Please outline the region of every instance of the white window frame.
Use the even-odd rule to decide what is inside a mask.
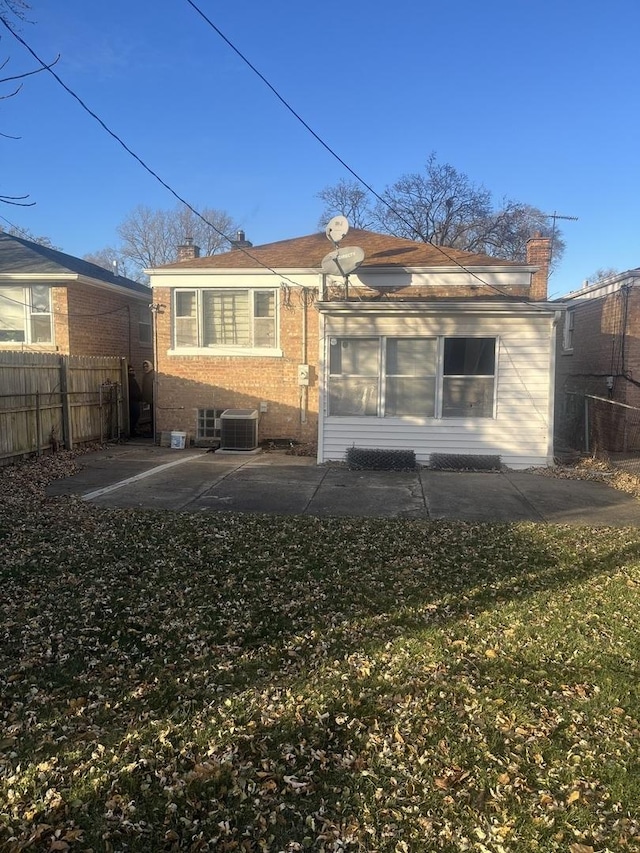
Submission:
[[[138,305],[138,331],[139,343],[143,345],[152,345],[153,340],[152,333],[152,320],[151,311],[148,305]]]
[[[442,337],[442,359],[441,368],[439,372],[442,382],[440,397],[440,416],[443,420],[447,420],[472,418],[486,420],[495,418],[496,408],[496,391],[498,340],[494,335],[448,335]],[[444,415],[445,399],[445,386],[448,380],[463,380],[468,378],[492,380],[491,415],[458,414],[460,413]],[[445,363],[446,359],[445,348],[446,342],[456,340],[493,340],[493,373],[487,373],[445,373]],[[473,408],[473,403],[468,403],[467,411]]]
[[[573,352],[574,345],[573,343],[575,327],[575,308],[568,308],[565,312],[563,330],[563,352]]]
[[[21,307],[23,320],[22,328],[23,340],[12,340],[8,339],[0,340],[0,346],[17,345],[35,347],[40,346],[50,348],[54,343],[54,330],[51,286],[35,284],[31,286],[22,287],[18,285],[13,285],[9,287],[0,287],[0,295],[4,295],[8,291],[15,291],[17,298],[13,296],[5,297],[7,301],[17,303]],[[34,318],[44,318],[48,318],[50,335],[47,341],[34,341],[32,333],[32,322]],[[48,311],[33,310],[34,295],[32,290],[37,287],[42,288],[47,292]],[[2,324],[0,320],[0,329]]]
[[[171,355],[220,355],[278,357],[283,355],[280,346],[280,309],[279,288],[251,286],[229,288],[224,286],[203,288],[185,287],[175,287],[172,293],[172,320],[171,324],[172,344]],[[204,322],[203,301],[206,293],[220,293],[224,294],[247,293],[250,314],[248,318],[251,339],[249,344],[222,344],[204,345]],[[196,305],[195,327],[196,345],[176,344],[176,327],[178,294],[193,293]],[[267,293],[273,298],[274,314],[273,320],[274,334],[274,345],[269,347],[256,346],[254,342],[257,323],[264,318],[256,317],[256,296],[261,293]]]
[[[326,358],[328,382],[325,407],[327,416],[339,418],[350,417],[408,419],[440,420],[447,421],[456,419],[491,420],[496,418],[499,340],[497,335],[423,335],[405,336],[397,335],[375,336],[331,335],[327,341],[327,354]],[[426,372],[423,378],[435,378],[433,414],[388,415],[385,411],[387,378],[387,341],[392,340],[401,340],[409,338],[416,339],[428,339],[436,341],[436,359],[435,374]],[[494,367],[493,374],[459,374],[463,378],[468,375],[486,379],[491,378],[493,382],[491,415],[443,415],[444,385],[447,377],[458,378],[452,374],[444,375],[444,359],[445,341],[452,339],[494,340]],[[331,380],[348,378],[350,374],[341,373],[331,374],[331,345],[340,345],[345,341],[371,340],[375,338],[378,342],[377,405],[375,414],[339,414],[331,412],[331,401],[332,397]],[[372,377],[364,377],[354,374],[353,379]]]

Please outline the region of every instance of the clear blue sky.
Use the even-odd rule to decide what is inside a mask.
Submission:
[[[500,197],[507,196],[547,211],[579,217],[578,222],[560,222],[568,246],[563,263],[551,279],[550,290],[555,296],[575,289],[599,267],[627,270],[639,266],[640,131],[638,42],[640,5],[637,0],[583,1],[462,0],[455,4],[419,0],[323,2],[249,0],[243,3],[199,1],[198,5],[321,137],[379,193],[404,173],[422,170],[430,151]],[[20,34],[46,62],[61,54],[56,73],[155,171],[193,206],[221,208],[237,220],[255,245],[315,232],[322,205],[316,192],[350,174],[290,114],[260,80],[184,0],[90,2],[86,0],[31,0],[31,23],[21,24]],[[2,219],[49,238],[65,251],[78,256],[117,243],[116,225],[137,205],[171,209],[176,200],[102,130],[47,72],[26,79],[19,96],[1,101],[0,132],[22,137],[16,141],[0,137],[0,194],[29,194],[36,207],[0,207]],[[0,57],[11,59],[2,75],[31,70],[35,65],[25,49],[2,27]]]

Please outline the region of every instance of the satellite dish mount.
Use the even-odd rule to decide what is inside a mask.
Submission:
[[[345,216],[336,216],[331,219],[327,225],[325,231],[327,238],[334,244],[334,249],[324,257],[321,263],[322,270],[329,275],[342,277],[345,285],[345,298],[348,298],[349,275],[364,261],[364,251],[358,247],[340,247],[339,244],[349,231],[349,224]]]

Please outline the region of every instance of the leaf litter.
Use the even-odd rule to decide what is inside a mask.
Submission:
[[[401,851],[567,851],[575,853],[640,850],[638,679],[640,611],[640,532],[634,529],[232,515],[192,515],[130,510],[103,510],[70,498],[45,498],[47,481],[74,472],[75,455],[64,453],[0,471],[0,570],[2,577],[0,645],[0,851]]]

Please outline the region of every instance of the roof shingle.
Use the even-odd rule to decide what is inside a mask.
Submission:
[[[125,277],[116,275],[103,267],[31,241],[0,231],[0,273],[53,275],[58,274],[65,275],[70,273],[120,287],[141,294],[150,294],[150,287]]]
[[[351,229],[343,241],[344,246],[359,246],[366,255],[361,267],[440,267],[460,265],[466,267],[483,266],[523,266],[516,262],[445,247],[441,248],[428,243],[419,242],[364,230]],[[331,250],[332,245],[323,232],[244,249],[234,249],[225,253],[178,262],[162,266],[157,269],[229,269],[266,267],[274,269],[293,268],[305,268],[320,269],[321,261]]]

